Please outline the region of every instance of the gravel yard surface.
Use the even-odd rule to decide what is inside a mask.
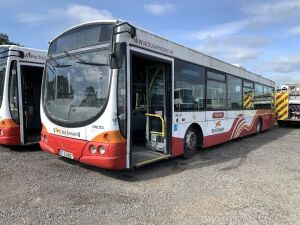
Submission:
[[[260,224],[300,224],[300,130],[295,127],[281,128],[274,128],[258,136],[252,136],[244,138],[201,151],[194,157],[188,160],[177,158],[164,161],[132,171],[109,171],[87,166],[43,152],[36,146],[24,148],[14,148],[0,147],[0,224],[150,224]]]

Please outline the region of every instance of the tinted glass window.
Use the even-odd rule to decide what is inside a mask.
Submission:
[[[222,110],[226,109],[226,83],[224,82],[220,82],[213,80],[208,80],[207,83],[207,109],[210,110]]]
[[[4,85],[6,70],[6,61],[2,63],[0,61],[0,106],[1,108],[3,97],[3,93]]]
[[[232,76],[228,75],[227,77],[227,81],[228,85],[227,84],[228,90],[228,100],[227,102],[229,111],[230,109],[234,110],[238,110],[242,109],[242,79]]]
[[[259,84],[256,83],[255,86],[254,104],[254,106],[255,109],[260,109],[265,107],[264,104],[265,104],[264,101],[265,100],[264,97],[264,89],[263,85]]]
[[[117,113],[118,111],[119,128],[122,134],[126,137],[127,131],[127,123],[126,125],[127,113],[126,94],[126,80],[125,63],[123,63],[123,65],[119,70],[118,78],[117,101],[118,102],[117,105],[118,108]],[[125,62],[125,60],[122,61]]]
[[[243,108],[247,110],[248,108],[249,110],[254,108],[254,84],[251,82],[244,81],[243,88]]]
[[[9,102],[10,112],[13,120],[17,123],[19,123],[19,106],[18,89],[17,70],[17,62],[12,60],[10,72],[9,87]]]
[[[199,110],[204,109],[205,103],[205,69],[204,67],[189,63],[179,60],[175,60],[175,85],[174,98],[175,110],[180,111]]]
[[[68,50],[76,49],[89,46],[95,45],[101,42],[110,41],[112,33],[112,30],[114,25],[102,25],[96,24],[98,25],[91,25],[78,28],[79,29],[72,30],[68,32],[51,43],[49,50],[49,54],[53,54],[61,52]]]
[[[211,71],[207,71],[207,77],[208,79],[212,79],[224,82],[226,81],[225,78],[226,80],[226,76],[223,74]]]
[[[273,88],[266,86],[264,86],[264,93],[263,97],[264,95],[263,100],[264,102],[262,103],[264,103],[262,107],[264,107],[266,109],[271,109],[272,107],[273,102],[274,104],[273,99]]]

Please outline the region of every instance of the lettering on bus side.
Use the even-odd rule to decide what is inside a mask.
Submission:
[[[104,126],[98,125],[93,124],[92,127],[92,128],[97,129],[104,129]]]
[[[24,58],[34,59],[39,60],[46,60],[46,57],[40,55],[36,55],[30,52],[27,52],[24,56]]]
[[[54,129],[54,133],[58,134],[63,135],[74,137],[80,137],[80,132],[73,132],[66,130],[65,130],[58,128],[54,128],[53,131]]]

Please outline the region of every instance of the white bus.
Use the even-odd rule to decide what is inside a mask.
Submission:
[[[113,20],[111,21],[100,21],[82,24],[67,30],[50,42],[43,81],[41,118],[43,127],[40,145],[44,151],[76,160],[86,164],[109,169],[129,169],[145,165],[160,160],[182,155],[188,157],[194,154],[197,149],[204,148],[271,128],[275,118],[272,102],[272,94],[275,83],[270,80],[175,43],[124,22]],[[255,102],[261,95],[261,90],[268,98],[268,104]]]
[[[0,45],[0,126],[0,144],[9,145],[20,145],[38,143],[41,131],[40,108],[40,101],[41,85],[45,60],[46,60],[46,52],[42,51],[18,46],[8,45]]]

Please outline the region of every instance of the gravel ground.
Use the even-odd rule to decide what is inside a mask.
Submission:
[[[15,149],[0,147],[0,224],[153,224],[273,224],[300,224],[300,129],[294,128],[275,128],[258,136],[253,136],[244,138],[201,151],[193,158],[189,160],[178,158],[160,162],[134,171],[126,171],[120,172],[103,170],[83,165],[42,152],[37,146],[31,148]]]

